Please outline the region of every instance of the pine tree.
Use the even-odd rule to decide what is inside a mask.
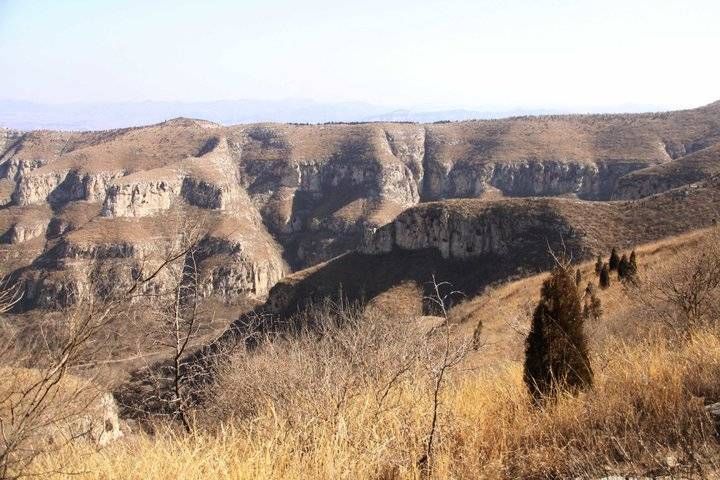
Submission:
[[[577,268],[576,271],[575,279],[576,287],[579,288],[582,281],[582,276],[581,272],[579,268]]]
[[[618,264],[617,273],[618,271],[618,279],[623,281],[626,280],[629,268],[629,263],[627,255],[623,254]]]
[[[610,255],[609,262],[609,268],[612,272],[613,271],[617,270],[619,263],[619,258],[616,247],[613,247]]]
[[[595,264],[595,274],[598,275],[599,275],[603,265],[603,262],[600,254],[597,256],[597,260]]]
[[[578,291],[574,283],[569,267],[558,266],[552,272],[550,277],[543,283],[540,300],[534,312],[531,328],[526,341],[524,372],[524,380],[529,391],[536,401],[565,390],[575,392],[592,386],[593,374],[589,362],[586,340],[583,330],[584,323]]]
[[[604,263],[601,270],[599,277],[599,284],[602,289],[606,289],[606,288],[610,287],[610,270],[608,264]]]
[[[583,311],[583,318],[586,320],[590,319],[597,320],[601,317],[603,312],[601,302],[597,295],[595,286],[591,283],[588,283],[585,291]]]
[[[637,259],[635,250],[632,250],[630,255],[628,268],[627,272],[627,276],[629,280],[635,282],[637,279],[638,268],[637,265]]]

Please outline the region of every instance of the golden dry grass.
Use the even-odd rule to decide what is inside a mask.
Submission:
[[[513,363],[499,372],[471,374],[454,380],[444,394],[433,478],[537,478],[602,475],[608,472],[637,474],[649,472],[688,475],[691,467],[712,470],[717,447],[713,438],[713,425],[703,410],[703,396],[717,397],[720,371],[720,337],[717,332],[700,331],[679,349],[660,341],[649,341],[636,345],[614,344],[595,356],[596,385],[593,391],[576,398],[567,396],[546,409],[533,408],[526,397],[519,364]],[[379,409],[371,387],[322,420],[297,422],[293,416],[280,413],[270,402],[252,421],[235,423],[214,434],[202,433],[186,436],[168,431],[153,437],[140,434],[98,452],[81,445],[49,455],[36,465],[37,471],[84,472],[86,478],[128,479],[273,478],[420,478],[416,462],[422,453],[430,408],[428,394],[418,382],[404,382]],[[58,473],[48,478],[71,478]]]
[[[450,315],[452,321],[461,325],[467,335],[471,333],[481,321],[484,344],[483,351],[478,352],[473,360],[484,365],[497,363],[508,359],[518,361],[522,358],[525,338],[529,325],[527,321],[535,306],[542,283],[547,277],[547,272],[500,285],[462,303],[451,310]],[[627,317],[633,317],[644,323],[646,322],[644,309],[636,303],[635,292],[629,290],[617,280],[613,272],[611,287],[606,290],[597,290],[603,309],[603,318],[600,325],[589,323],[588,328],[593,346],[600,344],[610,335],[622,337],[630,335],[638,329],[632,324],[628,326]],[[654,280],[661,265],[672,266],[677,263],[676,253],[681,250],[696,252],[700,243],[715,229],[711,228],[695,231],[679,236],[641,245],[636,248],[639,260],[640,274],[648,280]],[[594,272],[594,260],[576,265],[581,270],[584,287],[590,281],[597,286],[598,280]],[[609,252],[604,252],[603,259],[608,261]],[[630,248],[619,251],[629,253]]]
[[[588,326],[595,380],[593,389],[576,397],[564,396],[540,409],[530,403],[522,378],[522,332],[513,331],[506,318],[516,318],[518,327],[527,327],[527,306],[535,301],[544,274],[499,287],[454,309],[455,337],[468,337],[478,316],[485,322],[484,347],[454,370],[443,390],[431,478],[599,478],[610,474],[710,478],[719,471],[720,452],[713,421],[703,407],[720,399],[720,330],[717,325],[694,329],[687,338],[679,338],[633,303],[633,293],[617,284],[601,293],[606,316]],[[417,461],[423,455],[432,411],[432,374],[422,362],[411,365],[384,397],[379,394],[419,334],[425,334],[392,312],[392,299],[379,297],[357,336],[337,330],[330,339],[306,338],[277,341],[251,354],[239,354],[214,387],[214,396],[197,416],[198,428],[190,437],[166,426],[153,436],[138,433],[99,452],[82,443],[49,454],[35,464],[35,471],[51,478],[159,479],[246,478],[332,479],[339,478],[422,478]],[[703,231],[638,248],[641,273],[648,280],[657,265],[671,263],[676,250],[700,251],[710,232]],[[393,294],[414,298],[416,286],[409,284],[398,288]],[[590,262],[581,266],[585,278],[592,278]],[[492,347],[506,342],[507,349]]]

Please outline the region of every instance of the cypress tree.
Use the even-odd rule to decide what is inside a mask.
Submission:
[[[629,280],[634,281],[637,279],[637,273],[638,271],[636,254],[635,250],[632,250],[630,255],[628,268],[627,273]]]
[[[582,281],[582,276],[581,272],[579,268],[577,268],[576,271],[575,279],[576,287],[579,288]]]
[[[613,271],[617,270],[619,264],[619,260],[620,260],[617,252],[617,248],[613,247],[610,255],[609,262],[609,268],[612,272]]]
[[[603,265],[603,262],[601,256],[602,255],[598,255],[597,258],[595,265],[595,274],[598,275],[599,275]]]
[[[629,263],[627,255],[623,254],[618,264],[617,273],[618,271],[618,279],[623,281],[627,278],[629,267]]]
[[[569,267],[558,266],[552,272],[550,277],[543,283],[540,300],[534,312],[530,331],[526,340],[524,372],[524,380],[529,391],[536,401],[565,390],[575,393],[592,385],[593,375],[589,362],[587,343],[583,330],[584,322],[578,290],[574,283]]]
[[[602,289],[606,289],[606,288],[610,287],[610,270],[608,264],[604,263],[601,270],[599,277],[599,284]]]
[[[583,311],[583,318],[586,320],[590,319],[599,320],[603,312],[601,302],[596,293],[596,288],[592,283],[588,283],[585,291]]]

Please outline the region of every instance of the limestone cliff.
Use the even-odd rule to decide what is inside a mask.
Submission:
[[[386,123],[309,125],[256,124],[227,127],[196,120],[178,119],[147,127],[98,132],[0,132],[0,232],[6,257],[13,260],[3,268],[46,280],[33,282],[31,299],[52,296],[77,281],[80,286],[91,259],[117,259],[127,267],[138,262],[139,250],[150,257],[161,255],[163,245],[175,245],[188,218],[204,218],[204,292],[226,298],[249,295],[261,297],[290,269],[299,270],[357,248],[377,230],[374,243],[361,246],[367,252],[428,244],[450,259],[475,254],[503,254],[514,236],[528,234],[522,211],[490,210],[481,224],[457,222],[454,213],[446,218],[434,206],[401,215],[395,225],[383,227],[408,208],[434,200],[473,198],[489,201],[515,197],[562,196],[591,200],[638,198],[711,176],[712,159],[689,169],[702,174],[682,176],[675,169],[682,165],[698,165],[692,158],[720,145],[720,113],[714,107],[676,112],[634,115],[557,116],[432,124]],[[143,245],[157,245],[155,253],[148,253]]]
[[[577,260],[594,258],[598,254],[606,255],[613,246],[629,249],[637,245],[712,225],[716,218],[715,205],[720,199],[720,177],[694,186],[685,186],[640,200],[620,202],[593,202],[567,198],[536,198],[487,201],[475,199],[449,200],[426,203],[406,210],[392,222],[368,234],[358,250],[285,277],[271,291],[261,312],[282,317],[293,314],[310,302],[326,297],[342,296],[344,301],[368,301],[403,284],[413,284],[428,295],[433,294],[428,282],[435,278],[470,296],[494,282],[551,268],[554,262],[551,252]]]

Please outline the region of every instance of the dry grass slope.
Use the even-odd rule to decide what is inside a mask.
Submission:
[[[564,396],[543,408],[532,407],[523,383],[520,353],[528,322],[527,306],[535,303],[544,274],[499,287],[454,308],[450,316],[454,342],[469,338],[477,320],[483,320],[482,348],[453,371],[442,393],[432,478],[598,478],[609,474],[709,478],[718,472],[719,449],[713,421],[703,406],[720,400],[720,331],[715,323],[694,329],[685,337],[678,337],[637,302],[637,290],[617,283],[600,294],[606,314],[588,327],[595,375],[594,389],[577,396]],[[278,478],[421,478],[417,461],[424,451],[432,407],[433,347],[419,348],[427,334],[427,325],[413,320],[418,313],[402,313],[383,297],[369,310],[335,310],[329,314],[344,316],[347,328],[331,328],[320,337],[310,332],[291,338],[278,338],[253,352],[238,351],[216,384],[210,402],[197,414],[198,430],[189,436],[162,429],[153,436],[138,434],[98,452],[80,444],[46,456],[35,466],[37,472],[55,472],[51,478],[85,477],[115,479]],[[701,253],[717,232],[702,231],[639,247],[641,290],[671,269],[682,267],[679,252]],[[595,281],[591,263],[580,265],[585,281]],[[413,286],[404,286],[405,293],[412,297]],[[328,310],[318,310],[311,315],[328,315]],[[509,349],[496,349],[493,344],[506,344]]]

